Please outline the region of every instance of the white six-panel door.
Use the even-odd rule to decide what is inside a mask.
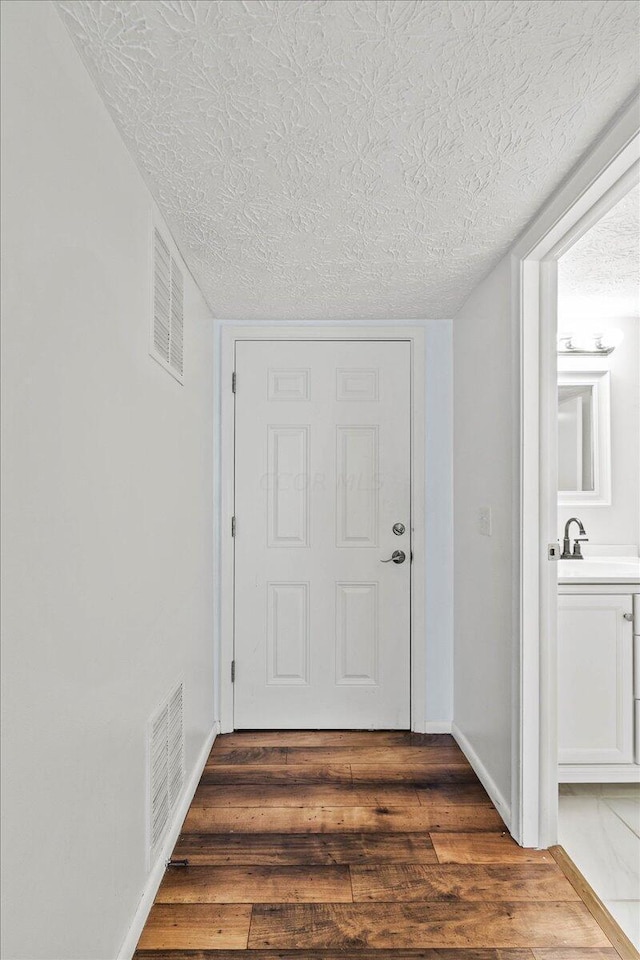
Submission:
[[[410,344],[405,341],[241,341],[236,344],[235,583],[235,652],[234,723],[236,728],[409,728],[410,712]],[[406,561],[382,563],[396,551],[404,552]],[[403,534],[392,531],[398,523],[404,527]]]

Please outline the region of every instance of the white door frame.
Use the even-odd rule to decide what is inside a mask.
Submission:
[[[558,777],[557,771],[557,568],[547,560],[547,544],[557,540],[557,342],[557,260],[638,181],[640,142],[638,108],[635,100],[616,120],[516,244],[511,254],[512,302],[516,396],[520,417],[516,424],[515,450],[520,450],[519,481],[515,499],[517,541],[513,550],[518,561],[514,566],[514,706],[512,763],[512,835],[525,847],[546,847],[557,842]]]
[[[231,678],[234,643],[234,543],[231,533],[231,518],[234,514],[235,408],[231,385],[234,368],[236,341],[247,340],[408,340],[411,345],[411,510],[413,561],[411,567],[411,730],[424,731],[426,694],[425,525],[425,363],[425,333],[423,325],[391,322],[341,325],[326,322],[310,324],[264,322],[256,326],[238,322],[223,325],[221,329],[220,386],[221,433],[219,447],[221,460],[220,481],[220,644],[218,713],[223,733],[234,730],[233,689]]]

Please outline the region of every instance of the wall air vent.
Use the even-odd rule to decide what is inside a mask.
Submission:
[[[149,722],[148,733],[148,834],[149,866],[154,863],[160,849],[174,809],[180,797],[184,782],[184,734],[183,711],[183,685],[181,681],[172,691],[167,699],[157,710]]]
[[[154,231],[153,304],[152,331],[150,353],[157,361],[181,383],[183,383],[183,334],[184,296],[183,275],[165,240],[156,227]]]

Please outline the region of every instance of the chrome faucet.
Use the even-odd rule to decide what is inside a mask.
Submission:
[[[563,546],[563,550],[561,555],[561,559],[573,559],[575,560],[584,559],[581,551],[580,542],[588,542],[584,526],[578,517],[572,517],[566,522],[564,531]],[[574,539],[573,553],[571,551],[571,538],[569,533],[570,525],[577,522],[581,536]]]

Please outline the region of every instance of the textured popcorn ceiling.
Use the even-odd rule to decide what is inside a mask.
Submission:
[[[574,320],[608,317],[640,317],[640,188],[636,187],[578,241],[559,262],[559,317],[561,325]]]
[[[56,4],[125,140],[139,164],[215,314],[231,318],[397,318],[451,316],[630,95],[638,81],[638,6],[634,0],[279,0],[199,0],[195,2],[65,0]]]

